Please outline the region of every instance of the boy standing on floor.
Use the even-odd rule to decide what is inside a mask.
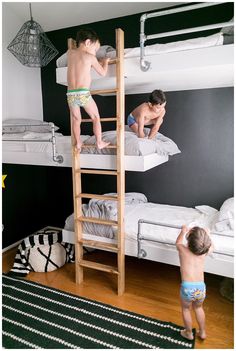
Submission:
[[[199,327],[198,336],[202,339],[206,339],[205,322],[205,314],[203,308],[203,304],[206,294],[206,287],[204,281],[204,262],[206,256],[212,248],[211,240],[207,230],[199,227],[194,227],[189,229],[184,225],[176,241],[176,246],[179,253],[181,277],[182,281],[180,291],[182,313],[185,329],[181,331],[181,335],[185,338],[191,340],[193,339],[192,326],[191,307],[193,307]],[[186,234],[187,246],[183,245],[183,239]]]
[[[87,29],[88,30],[82,29],[77,33],[76,41],[77,45],[77,49],[69,49],[67,53],[68,60],[67,81],[68,84],[67,99],[70,111],[72,124],[72,129],[75,137],[77,150],[80,150],[82,145],[80,137],[81,114],[80,107],[83,107],[91,118],[93,123],[93,131],[96,138],[97,147],[100,149],[104,148],[110,144],[102,140],[102,132],[101,128],[100,117],[97,106],[90,93],[91,77],[91,68],[93,67],[100,76],[105,76],[107,72],[109,57],[102,60],[101,65],[96,58],[96,53],[100,46],[99,38],[93,30]]]
[[[166,98],[164,92],[161,90],[154,90],[149,97],[149,101],[143,103],[134,109],[129,115],[127,121],[129,127],[136,133],[139,138],[144,138],[145,136],[144,130],[144,126],[151,125],[151,129],[148,138],[151,139],[155,137],[160,127],[163,122],[163,118],[166,112],[165,108],[166,102]]]

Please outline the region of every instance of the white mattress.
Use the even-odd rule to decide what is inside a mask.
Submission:
[[[124,74],[125,94],[132,94],[149,93],[158,86],[165,91],[175,91],[224,87],[234,86],[234,44],[225,45],[197,48],[190,50],[176,51],[159,54],[145,55],[145,60],[150,61],[151,67],[148,71],[144,72],[140,69],[140,61],[139,57],[127,57],[124,61]],[[92,81],[91,90],[113,89],[116,86],[115,65],[109,65],[106,77],[99,76],[96,72],[92,71]],[[56,83],[67,86],[67,67],[56,68]]]
[[[212,230],[215,222],[216,214],[213,210],[211,215],[207,215],[196,209],[178,206],[173,206],[150,203],[142,203],[138,204],[125,206],[125,238],[130,242],[137,243],[138,221],[141,219],[163,223],[167,224],[180,226],[184,224],[191,226],[197,225],[199,226],[206,227]],[[141,233],[148,241],[149,245],[167,247],[169,243],[169,249],[171,250],[175,249],[174,245],[180,230],[166,227],[156,226],[148,224],[142,224]],[[232,237],[212,234],[211,237],[213,242],[215,254],[214,252],[212,257],[222,254],[229,256],[234,256],[234,238]],[[114,239],[103,238],[89,234],[86,234],[86,239],[93,236],[93,240],[99,240],[107,242],[114,242]],[[71,216],[71,220],[67,220],[67,225],[65,229],[73,232],[73,220]],[[159,243],[152,241],[153,240],[159,241]]]
[[[150,55],[159,55],[165,53],[173,52],[175,51],[190,50],[194,49],[214,46],[223,45],[223,34],[224,33],[220,32],[209,36],[190,39],[162,44],[145,45],[145,55],[149,56]],[[116,58],[116,50],[109,46],[101,46],[99,51],[103,52],[103,57]],[[130,48],[124,49],[124,58],[133,57],[140,57],[140,47],[136,47],[134,48]],[[67,66],[67,52],[57,59],[56,64],[58,68]],[[108,47],[110,51],[106,51],[106,47]]]
[[[71,150],[71,136],[56,135],[56,147],[57,155],[60,155],[64,158],[62,163],[54,162],[52,156],[52,143],[44,140],[47,140],[51,138],[51,134],[45,135],[48,133],[40,133],[44,141],[43,141],[38,137],[33,141],[26,141],[32,137],[32,133],[25,132],[22,137],[21,133],[13,134],[3,134],[4,141],[2,143],[2,159],[3,163],[18,164],[41,165],[49,166],[68,167],[72,167]],[[145,145],[143,140],[135,145],[143,152],[149,153],[146,155],[125,155],[125,169],[129,171],[134,171],[143,172],[168,161],[169,157],[166,153],[167,151],[171,153],[175,148],[177,153],[177,146],[175,147],[175,143],[170,144],[171,140],[163,136],[164,139],[162,148],[158,140],[156,146],[154,141],[146,140],[149,145],[145,148],[141,145]],[[81,153],[81,168],[102,169],[109,169],[113,170],[117,169],[116,155],[108,154],[89,154]],[[92,137],[85,135],[81,135],[81,139],[84,141],[88,139],[90,141]],[[153,153],[157,146],[162,154]],[[17,141],[11,141],[10,139],[13,139]]]

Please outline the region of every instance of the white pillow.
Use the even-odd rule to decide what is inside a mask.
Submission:
[[[112,47],[108,45],[104,45],[100,47],[96,54],[96,56],[98,60],[106,57],[110,57],[111,56],[107,54],[109,53],[113,53],[115,49]]]
[[[199,210],[202,213],[210,216],[219,213],[217,212],[219,211],[214,208],[210,206],[206,205],[202,205],[198,206],[195,206],[195,209]]]
[[[220,209],[218,218],[215,224],[214,230],[221,232],[226,231],[233,231],[234,229],[234,197],[227,199],[222,205]]]
[[[9,119],[3,120],[2,127],[2,132],[5,133],[11,134],[12,133],[22,133],[26,131],[36,132],[41,133],[47,133],[51,131],[51,126],[46,122],[40,120],[23,118],[17,118],[13,119]],[[55,126],[55,131],[56,131],[60,128],[56,126]],[[23,124],[26,126],[16,126],[19,124]],[[6,125],[11,125],[9,126]]]
[[[67,67],[67,52],[65,53],[59,57],[56,61],[56,66],[59,67]]]

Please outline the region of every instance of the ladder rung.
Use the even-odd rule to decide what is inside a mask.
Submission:
[[[112,89],[110,89],[96,90],[90,91],[91,96],[92,95],[107,94],[117,93],[118,89],[116,88]]]
[[[117,221],[109,220],[102,219],[94,217],[86,217],[80,216],[82,217],[78,217],[77,220],[83,222],[87,222],[100,224],[105,225],[117,226],[118,224],[118,222]]]
[[[77,241],[84,246],[93,248],[102,249],[100,250],[106,249],[113,252],[118,252],[118,249],[117,244],[114,244],[102,242],[90,240],[86,240],[85,239]]]
[[[116,267],[108,265],[106,265],[90,261],[86,260],[81,260],[78,264],[83,267],[94,269],[111,273],[118,274],[120,274],[119,273]]]
[[[80,147],[83,148],[97,148],[97,145],[95,144],[84,144]],[[110,149],[116,149],[117,147],[117,145],[110,144],[103,149],[105,149],[109,148]]]
[[[113,118],[107,117],[109,118],[100,118],[100,122],[107,122],[116,121],[119,120],[115,117],[111,117]],[[81,119],[81,122],[93,122],[93,120],[89,118],[90,119]]]
[[[115,59],[110,59],[108,62],[108,64],[114,64],[118,62],[118,58],[113,58]]]
[[[117,176],[119,173],[116,171],[102,170],[84,169],[80,169],[75,171],[76,173],[87,174],[92,174],[109,175],[113,175]]]
[[[76,198],[82,198],[95,199],[108,200],[112,200],[117,201],[118,199],[118,197],[116,196],[100,195],[96,194],[82,193],[78,195],[77,194]]]

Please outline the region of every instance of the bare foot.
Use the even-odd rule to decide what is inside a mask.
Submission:
[[[204,331],[199,331],[201,330],[197,331],[197,335],[200,339],[205,340],[207,336],[206,337],[206,332]]]
[[[97,148],[100,149],[106,148],[110,143],[111,142],[106,142],[102,140],[99,142],[97,142]]]
[[[185,329],[184,329],[180,331],[181,336],[189,340],[193,340],[194,339],[193,334],[194,333],[190,332]]]

